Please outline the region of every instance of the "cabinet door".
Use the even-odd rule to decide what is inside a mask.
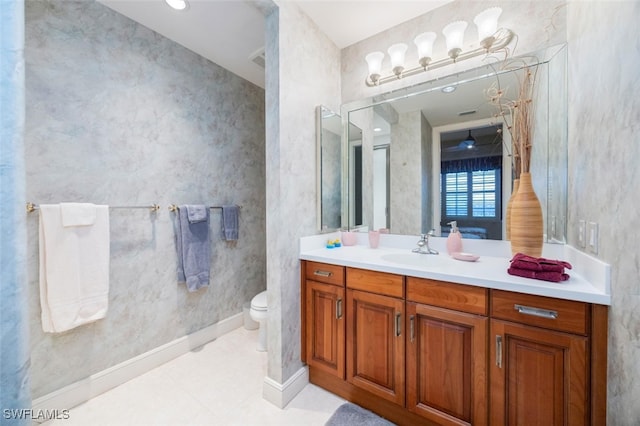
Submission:
[[[487,345],[488,317],[480,316],[431,306],[407,302],[407,406],[409,410],[440,425],[486,425],[488,408],[487,381]]]
[[[404,406],[405,390],[404,372],[405,366],[404,360],[405,352],[403,329],[403,321],[404,301],[396,298],[354,290],[347,290],[347,380],[353,385],[400,405]]]
[[[306,361],[309,365],[343,379],[345,371],[345,326],[343,316],[343,310],[344,288],[332,285],[319,283],[314,281],[306,280],[306,287],[306,357]]]
[[[586,337],[559,332],[498,320],[491,320],[491,336],[494,341],[491,345],[490,379],[491,393],[490,417],[492,425],[538,425],[542,426],[561,425],[584,425],[589,423],[587,407],[587,388],[589,381],[586,351],[588,342]]]

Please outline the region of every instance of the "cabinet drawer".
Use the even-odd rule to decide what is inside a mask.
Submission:
[[[420,278],[407,277],[407,300],[430,305],[486,316],[488,313],[488,290],[484,288]]]
[[[346,268],[346,282],[348,288],[356,289],[379,294],[402,298],[404,297],[404,276],[386,273],[352,268]]]
[[[492,317],[555,330],[586,335],[588,320],[588,304],[581,302],[571,301],[540,296],[522,294],[498,290],[491,290],[491,313]]]
[[[311,280],[340,286],[344,286],[344,277],[345,275],[343,266],[307,261],[306,260],[305,274],[306,278]]]

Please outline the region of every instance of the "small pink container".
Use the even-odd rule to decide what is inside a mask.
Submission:
[[[378,231],[369,231],[369,245],[370,247],[375,249],[379,246],[380,232]]]
[[[352,246],[356,244],[357,242],[357,236],[355,232],[349,231],[342,231],[341,235],[342,239],[342,244],[345,246]]]

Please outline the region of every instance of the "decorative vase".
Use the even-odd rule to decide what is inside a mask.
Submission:
[[[519,185],[512,202],[511,206],[510,227],[510,237],[512,254],[521,253],[535,257],[540,257],[542,252],[543,240],[543,221],[541,205],[534,191],[530,173],[522,173],[520,176]]]
[[[516,194],[517,194],[519,186],[519,182],[520,182],[519,178],[515,178],[513,182],[513,187],[511,196],[507,204],[506,213],[506,240],[510,240],[511,222],[511,216],[512,204]]]

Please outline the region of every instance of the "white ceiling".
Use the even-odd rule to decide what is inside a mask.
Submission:
[[[264,47],[264,15],[251,4],[243,0],[188,0],[190,6],[184,11],[174,11],[162,0],[98,0],[99,2],[187,48],[255,84],[264,88],[264,70],[249,59],[251,55]],[[326,0],[287,0],[297,2],[301,8],[339,48],[343,48],[448,3],[453,0]]]

